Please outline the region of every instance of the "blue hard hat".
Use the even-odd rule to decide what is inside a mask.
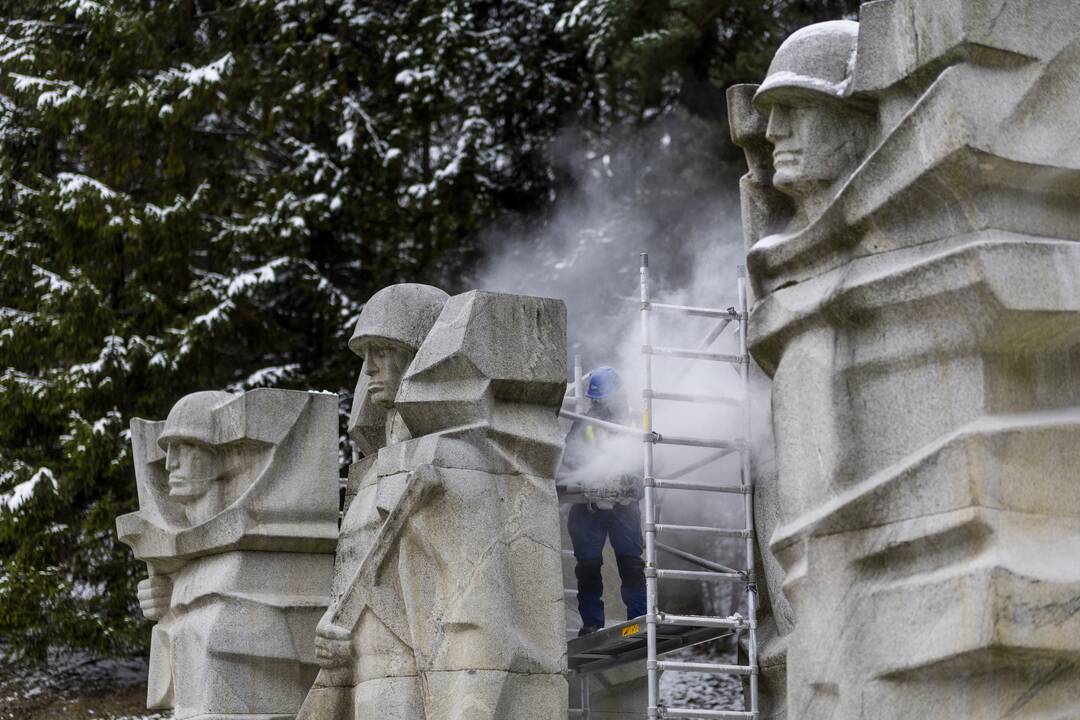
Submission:
[[[596,400],[604,399],[621,388],[622,382],[617,372],[612,367],[604,366],[595,369],[590,373],[589,382],[585,394],[589,399]]]

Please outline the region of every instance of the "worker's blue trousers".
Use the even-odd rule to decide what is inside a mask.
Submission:
[[[615,505],[613,509],[598,509],[586,504],[574,504],[569,512],[568,527],[576,560],[575,572],[578,583],[578,606],[583,625],[601,629],[604,625],[603,583],[601,573],[603,548],[606,539],[610,538],[621,579],[621,597],[626,606],[628,619],[646,614],[646,591],[642,553],[644,545],[641,530],[639,505],[635,502],[630,504]]]

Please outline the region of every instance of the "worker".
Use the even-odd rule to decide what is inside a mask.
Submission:
[[[610,538],[621,580],[621,596],[627,610],[627,620],[646,614],[646,586],[642,556],[643,546],[638,493],[633,489],[629,492],[592,495],[585,493],[586,502],[573,504],[569,513],[568,528],[576,561],[575,573],[578,586],[578,607],[582,622],[580,637],[605,627],[602,569],[604,543]],[[576,420],[568,435],[562,468],[564,473],[589,474],[581,480],[586,486],[636,488],[641,485],[636,476],[618,472],[617,464],[602,456],[612,451],[605,441],[613,439],[607,430]],[[626,425],[631,417],[619,374],[612,367],[598,367],[589,374],[585,394],[591,404],[585,415],[599,420]]]

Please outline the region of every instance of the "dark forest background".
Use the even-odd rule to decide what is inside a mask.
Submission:
[[[346,410],[359,364],[345,343],[363,301],[378,288],[399,281],[431,282],[453,293],[467,289],[488,257],[545,225],[585,181],[607,183],[625,205],[662,204],[734,174],[742,160],[726,138],[724,89],[732,83],[760,80],[777,45],[793,28],[855,11],[855,0],[606,0],[481,2],[468,0],[5,0],[0,21],[0,645],[37,661],[52,647],[113,656],[143,652],[149,636],[133,593],[145,570],[115,538],[114,517],[137,508],[127,426],[132,417],[163,418],[175,400],[192,390],[272,386],[335,390]],[[623,172],[611,171],[611,156],[657,127],[664,127],[665,173],[651,173],[648,159]],[[681,235],[678,218],[655,229],[656,241],[677,253]],[[596,242],[619,242],[598,228]]]

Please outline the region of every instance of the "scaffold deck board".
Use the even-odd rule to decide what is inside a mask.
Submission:
[[[583,637],[571,639],[568,643],[568,665],[571,670],[579,672],[592,672],[632,662],[639,662],[647,656],[646,637],[646,618],[642,616]],[[726,628],[700,627],[661,623],[657,625],[657,656],[688,646],[704,642],[731,634],[732,630]]]

